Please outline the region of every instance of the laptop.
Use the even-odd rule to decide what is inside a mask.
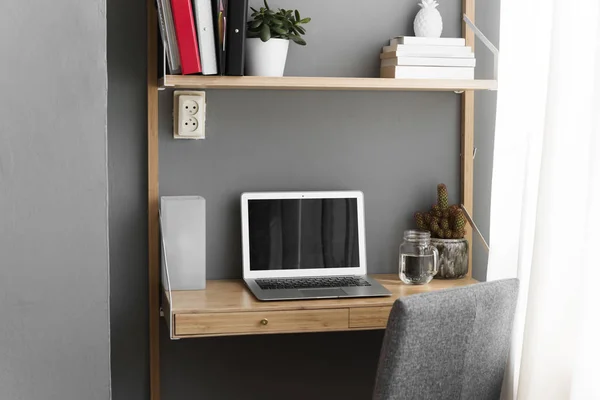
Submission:
[[[359,191],[330,191],[326,192],[293,192],[243,193],[241,198],[243,260],[243,277],[247,286],[258,299],[263,301],[282,300],[390,296],[390,292],[367,274],[365,238],[363,193]]]

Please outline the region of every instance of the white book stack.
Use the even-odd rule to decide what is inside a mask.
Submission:
[[[390,40],[389,46],[385,46],[380,56],[381,62],[380,77],[385,78],[410,79],[474,79],[474,72],[476,61],[472,48],[467,46],[464,38],[433,38],[400,36]]]

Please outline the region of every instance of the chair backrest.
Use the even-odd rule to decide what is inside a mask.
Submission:
[[[484,400],[499,398],[509,350],[513,319],[517,300],[519,283],[517,279],[508,279],[411,296],[399,299],[395,302],[390,315],[381,351],[373,400],[412,399],[425,400],[429,399]]]

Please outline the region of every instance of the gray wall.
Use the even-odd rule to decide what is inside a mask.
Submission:
[[[199,194],[207,198],[208,227],[207,260],[209,279],[241,277],[239,238],[239,194],[246,190],[276,190],[359,189],[365,191],[368,258],[370,272],[397,272],[397,250],[403,230],[412,226],[411,214],[435,200],[435,183],[444,182],[450,186],[452,201],[459,201],[459,177],[460,97],[452,93],[405,93],[260,91],[208,91],[207,141],[174,141],[171,137],[172,91],[160,93],[160,195]],[[144,28],[144,10],[141,2],[109,0],[109,154],[112,309],[114,399],[148,399],[147,356],[146,186]],[[162,389],[165,400],[196,396],[208,399],[243,398],[279,399],[334,398],[369,399],[382,337],[382,332],[364,332],[195,339],[171,342],[162,324],[161,354]],[[317,0],[305,0],[300,7],[303,14],[312,17],[306,48],[291,45],[287,75],[356,76],[377,76],[379,48],[393,35],[410,33],[410,23],[417,10],[416,2],[391,0],[356,3],[348,8],[339,0],[325,6]],[[477,104],[477,123],[488,131],[477,133],[476,144],[480,148],[477,163],[491,166],[491,158],[481,156],[482,147],[491,153],[491,131],[494,107],[487,99],[490,108],[482,112]],[[460,1],[454,0],[442,3],[446,36],[460,35]],[[486,30],[498,30],[498,14],[493,14]],[[476,174],[476,190],[485,184],[485,175]],[[281,0],[275,5],[292,8],[293,0]],[[475,275],[483,275],[482,265],[475,265]],[[475,192],[476,208],[480,206],[479,193]],[[475,215],[479,219],[487,219],[487,214]],[[341,31],[343,24],[353,27]]]
[[[114,399],[149,399],[148,312],[147,188],[146,75],[146,0],[107,0],[107,49],[109,85],[108,100],[108,156],[110,239],[110,278],[112,383]]]
[[[62,0],[57,2],[35,1],[4,1],[0,18],[0,88],[0,321],[0,398],[8,400],[104,400],[110,397],[108,281],[108,234],[106,114],[107,89],[106,62],[106,20],[104,0]]]

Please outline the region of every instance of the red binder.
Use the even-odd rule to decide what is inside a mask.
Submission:
[[[171,0],[172,10],[176,34],[177,41],[180,53],[181,65],[182,74],[192,74],[202,72],[200,60],[199,49],[194,20],[192,5],[190,0]]]

